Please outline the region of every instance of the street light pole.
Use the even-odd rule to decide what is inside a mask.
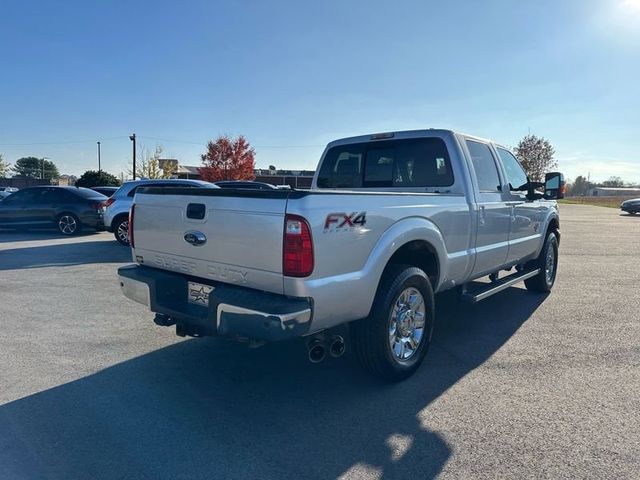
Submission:
[[[101,142],[99,141],[97,142],[98,162],[98,172],[101,172],[101,151],[100,153],[101,146]]]
[[[44,173],[45,159],[50,159],[50,157],[42,157],[41,168],[41,179],[44,179]]]
[[[136,134],[134,133],[129,137],[133,144],[133,180],[137,179],[136,178]]]

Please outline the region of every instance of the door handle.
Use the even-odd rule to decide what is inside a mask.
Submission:
[[[485,210],[485,206],[480,206],[479,224],[480,226],[484,226],[486,223],[486,217]]]

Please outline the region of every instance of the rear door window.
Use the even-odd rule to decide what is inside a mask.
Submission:
[[[500,191],[500,181],[496,163],[488,145],[477,141],[470,140],[466,140],[467,145],[476,175],[478,186],[480,192],[495,192]]]
[[[61,189],[45,189],[42,193],[38,200],[38,204],[55,204],[68,203],[73,200],[73,195]]]
[[[454,181],[449,155],[444,141],[439,138],[425,138],[421,139],[409,139],[363,143],[332,147],[326,154],[316,182],[319,188],[337,188],[438,187],[451,186]]]

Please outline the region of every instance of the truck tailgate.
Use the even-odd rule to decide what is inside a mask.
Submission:
[[[259,289],[275,293],[283,293],[282,258],[284,216],[286,210],[288,191],[263,192],[257,191],[147,188],[136,194],[133,232],[135,245],[134,258],[146,265],[187,274],[197,277]],[[205,243],[197,245],[196,237]]]

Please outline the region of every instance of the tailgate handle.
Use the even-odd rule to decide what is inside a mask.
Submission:
[[[205,218],[206,208],[204,204],[190,203],[187,207],[187,218],[192,219],[196,219],[200,220]]]

